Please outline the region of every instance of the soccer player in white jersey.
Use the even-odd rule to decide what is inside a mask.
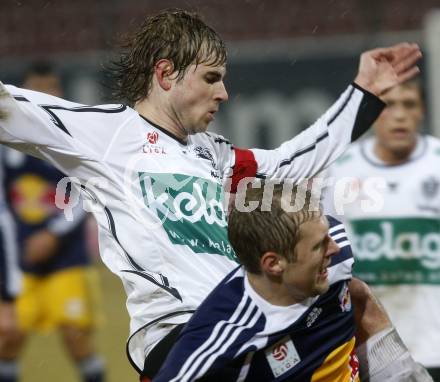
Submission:
[[[222,137],[205,132],[219,107],[228,97],[223,81],[226,71],[226,49],[220,37],[195,14],[179,10],[167,10],[147,19],[131,40],[114,69],[117,85],[116,94],[126,99],[134,108],[123,105],[86,106],[10,86],[1,86],[0,109],[0,141],[17,149],[49,161],[80,184],[99,225],[101,256],[106,265],[121,278],[127,293],[127,306],[131,319],[128,353],[133,366],[140,372],[144,369],[144,361],[177,325],[187,322],[200,303],[221,279],[236,266],[237,260],[227,239],[223,189],[235,191],[243,177],[290,178],[294,181],[315,174],[343,153],[349,143],[358,138],[379,115],[384,105],[378,96],[386,90],[418,73],[415,63],[421,55],[418,45],[405,43],[364,53],[361,57],[358,75],[329,110],[308,129],[275,150],[245,150],[236,148]],[[147,359],[146,365],[157,366]]]
[[[417,361],[425,365],[436,381],[440,381],[440,278],[440,145],[439,139],[426,135],[421,135],[419,130],[424,116],[424,106],[421,86],[418,80],[413,80],[392,89],[383,95],[387,106],[374,125],[374,136],[350,148],[347,152],[328,172],[333,185],[326,193],[324,201],[327,211],[338,214],[348,225],[356,261],[355,274],[368,283],[384,305],[397,329]]]

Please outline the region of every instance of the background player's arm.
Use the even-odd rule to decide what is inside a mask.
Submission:
[[[24,243],[24,261],[29,265],[43,262],[48,260],[57,253],[59,246],[63,240],[64,236],[69,234],[85,221],[87,214],[82,207],[82,203],[78,203],[72,210],[73,215],[73,219],[69,220],[68,221],[63,213],[59,213],[54,216],[47,222],[46,227],[31,234]]]
[[[423,366],[415,362],[408,350],[395,329],[385,310],[366,284],[359,279],[353,278],[350,283],[349,288],[354,308],[357,328],[356,337],[357,341],[356,350],[360,365],[360,379],[364,382],[380,382],[384,381],[397,382],[413,381],[422,382],[434,382]]]
[[[26,239],[23,244],[23,261],[29,265],[33,265],[47,261],[54,256],[58,249],[61,242],[61,238],[46,229],[42,229],[35,232]]]
[[[356,333],[357,345],[363,344],[365,342],[371,337],[381,331],[392,326],[392,324],[384,308],[373,294],[367,284],[356,278],[352,278],[349,287],[350,294],[353,302],[357,331]]]

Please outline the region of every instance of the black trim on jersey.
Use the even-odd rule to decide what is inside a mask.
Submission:
[[[342,104],[332,117],[328,120],[327,125],[328,126],[330,126],[342,112],[345,108],[350,100],[354,92],[354,87],[352,87],[344,102]]]
[[[352,132],[351,139],[352,142],[360,137],[363,133],[367,131],[378,117],[386,106],[386,105],[381,99],[354,83],[352,85],[363,92],[363,96],[361,102],[359,106],[354,125]]]
[[[280,168],[284,166],[289,165],[297,158],[315,149],[317,144],[321,141],[327,138],[329,135],[328,131],[325,131],[322,135],[317,138],[316,141],[309,146],[299,150],[295,153],[293,155],[290,159],[286,159],[280,162],[278,168]],[[255,177],[259,179],[266,179],[267,175],[268,174],[256,173]]]
[[[144,271],[144,269],[137,264],[125,250],[119,240],[117,236],[114,220],[110,210],[109,211],[108,207],[104,206],[104,211],[107,217],[109,225],[112,235],[118,244],[122,249],[123,250],[132,266],[138,271]]]
[[[220,144],[224,143],[228,145],[231,145],[230,141],[229,141],[225,139],[220,137],[216,137],[215,139],[214,137],[214,142],[216,143],[220,143]]]
[[[155,280],[153,276],[147,273],[147,271],[137,264],[134,260],[127,252],[119,241],[116,231],[114,219],[111,212],[108,207],[104,206],[104,211],[106,215],[109,226],[111,232],[113,237],[123,251],[131,265],[133,266],[134,270],[122,270],[122,272],[132,273],[142,277],[160,287],[170,294],[174,297],[182,301],[182,297],[176,288],[170,286],[167,278],[161,274],[159,274],[164,284],[162,284]],[[97,202],[97,199],[95,195],[83,185],[81,185],[81,189],[82,189],[87,193]]]
[[[121,270],[122,272],[131,273],[135,274],[142,277],[151,282],[157,286],[163,289],[182,302],[183,300],[180,294],[176,288],[170,286],[167,278],[163,275],[159,274],[164,282],[164,284],[159,283],[154,277],[136,263],[133,258],[129,255],[123,247],[119,240],[117,236],[114,220],[112,215],[108,207],[104,207],[104,211],[107,217],[112,234],[114,238],[118,244],[124,252],[127,258],[135,270]]]
[[[140,114],[138,115],[148,123],[162,132],[170,137],[175,140],[182,145],[187,146],[187,141],[185,141],[179,138],[173,134],[169,131],[160,126],[155,123],[151,121],[142,115]]]
[[[428,143],[427,137],[424,135],[419,135],[418,137],[421,141],[423,146],[420,150],[419,154],[413,157],[410,156],[410,158],[404,162],[396,164],[389,164],[376,162],[370,158],[366,151],[366,146],[368,141],[363,141],[360,145],[360,151],[361,155],[367,162],[376,167],[383,168],[389,168],[401,166],[411,163],[415,161],[424,156],[427,151]],[[417,150],[417,145],[413,151]]]
[[[127,341],[126,346],[126,354],[128,359],[130,363],[133,367],[139,374],[142,373],[142,370],[138,368],[130,356],[129,347],[130,342],[133,337],[142,330],[147,328],[147,327],[157,323],[158,322],[165,319],[185,314],[191,314],[195,312],[195,310],[188,310],[184,311],[179,311],[171,313],[169,313],[151,321],[138,329],[132,334],[130,336]],[[175,324],[178,325],[180,324]]]
[[[289,159],[284,160],[280,162],[279,168],[283,166],[290,165],[293,161],[295,159],[315,149],[317,144],[321,141],[327,138],[329,135],[328,131],[325,131],[322,135],[317,138],[316,141],[309,146],[302,149],[298,151]]]
[[[177,289],[173,287],[169,287],[169,284],[167,278],[162,276],[163,275],[159,274],[164,281],[164,285],[155,280],[153,276],[149,274],[145,271],[131,270],[121,270],[122,272],[135,274],[139,276],[144,278],[157,286],[163,289],[174,297],[182,302],[183,302],[183,300],[180,294]]]
[[[31,102],[23,96],[13,96],[14,99],[18,101],[27,102]]]
[[[105,109],[96,107],[88,106],[84,106],[69,108],[57,105],[38,105],[43,109],[51,116],[51,118],[55,125],[70,136],[72,136],[66,127],[59,118],[52,110],[60,110],[76,112],[85,112],[104,113],[108,114],[119,113],[125,111],[127,107],[126,105],[121,105],[115,109]]]
[[[104,206],[104,211],[106,215],[110,230],[114,238],[123,251],[129,261],[134,268],[138,271],[144,271],[143,268],[138,265],[131,257],[126,251],[121,244],[117,236],[114,220],[111,211],[107,208],[109,207]],[[80,186],[82,190],[88,194],[95,202],[96,203],[98,203],[98,200],[96,196],[88,189],[83,185],[81,184]]]

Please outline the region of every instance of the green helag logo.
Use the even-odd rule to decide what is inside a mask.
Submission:
[[[440,220],[427,218],[394,218],[392,219],[379,219],[355,220],[350,222],[353,235],[353,249],[356,260],[354,268],[354,274],[367,282],[374,285],[421,284],[440,284]]]
[[[178,174],[163,174],[138,172],[144,202],[147,207],[155,213],[162,222],[164,228],[170,240],[174,244],[185,245],[189,247],[196,253],[205,253],[223,255],[237,262],[237,260],[227,237],[227,223],[223,206],[224,196],[222,186],[206,179]]]

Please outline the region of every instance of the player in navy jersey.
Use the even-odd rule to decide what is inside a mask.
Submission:
[[[20,332],[18,336],[13,333],[5,335],[0,347],[0,382],[18,381],[19,373],[16,363],[27,337],[33,331],[46,331],[57,329],[61,332],[67,351],[77,366],[80,375],[85,382],[100,382],[104,380],[103,363],[100,357],[95,354],[92,335],[96,319],[96,309],[93,291],[97,286],[94,274],[87,251],[85,232],[85,222],[86,214],[82,208],[75,208],[72,221],[67,221],[62,211],[56,207],[56,188],[58,183],[64,176],[61,172],[51,165],[41,160],[8,148],[4,148],[2,158],[6,196],[16,221],[20,256],[20,266],[24,273],[23,290],[15,302]],[[62,96],[60,78],[49,63],[39,62],[33,65],[26,74],[24,86],[58,96]]]
[[[243,205],[233,208],[228,221],[229,239],[242,265],[227,276],[202,304],[182,331],[160,372],[153,380],[158,382],[212,381],[269,381],[276,380],[325,382],[336,381],[359,381],[359,363],[355,349],[355,316],[349,288],[354,260],[343,224],[329,216],[324,216],[316,206],[310,193],[306,193],[303,206],[295,211],[290,207],[302,203],[296,187],[292,197],[282,194],[282,187],[276,186],[271,200],[263,198],[264,188],[248,190],[247,203],[259,203],[250,210]],[[416,372],[408,367],[403,371],[400,364],[391,375],[394,381],[409,381],[402,372]],[[419,367],[406,352],[408,362],[419,371]],[[372,381],[390,380],[375,376]],[[426,375],[417,381],[430,381]],[[405,349],[397,338],[397,347]],[[395,350],[390,346],[387,350],[392,354]],[[402,356],[398,350],[396,358]]]

